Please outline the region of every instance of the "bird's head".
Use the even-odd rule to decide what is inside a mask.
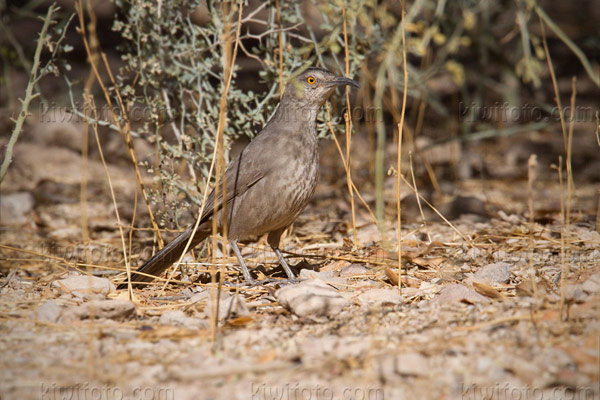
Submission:
[[[324,69],[313,67],[292,75],[285,89],[284,98],[296,102],[300,107],[316,108],[320,108],[338,86],[352,86],[360,88],[360,85],[354,80],[347,78],[338,76]]]

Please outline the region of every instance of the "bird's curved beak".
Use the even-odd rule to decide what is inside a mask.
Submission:
[[[343,86],[353,86],[357,88],[361,88],[360,87],[359,83],[351,79],[344,77],[336,77],[335,79],[329,82],[328,86],[332,87]]]

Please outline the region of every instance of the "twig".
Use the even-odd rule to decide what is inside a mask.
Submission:
[[[566,158],[567,180],[567,188],[566,211],[563,222],[567,247],[565,257],[561,263],[561,300],[560,305],[562,319],[567,317],[564,309],[565,303],[565,283],[566,275],[570,269],[570,241],[571,237],[570,232],[570,215],[573,186],[572,163],[572,144],[574,124],[576,89],[576,77],[574,76],[572,80],[571,110],[567,140]],[[564,239],[560,241],[564,246]],[[562,189],[561,191],[561,199],[562,197]],[[564,262],[566,259],[566,265]]]
[[[90,238],[89,235],[87,215],[87,178],[89,135],[89,120],[93,105],[91,101],[92,97],[91,91],[95,80],[93,69],[91,67],[84,85],[84,113],[85,117],[83,126],[82,155],[82,168],[80,190],[81,216],[82,235],[85,243],[89,243]],[[97,65],[98,59],[97,53],[98,45],[96,38],[96,17],[94,13],[91,13],[88,28],[91,33],[91,40],[90,47],[92,50],[89,60],[90,64]],[[91,253],[88,245],[86,248],[86,262],[91,264]],[[94,6],[88,0],[88,8]],[[69,90],[70,95],[73,93]]]
[[[412,153],[413,152],[409,152],[409,164],[412,184],[415,189],[416,198],[417,204],[425,229],[429,242],[431,242],[431,236],[427,228],[427,222],[423,210],[420,198],[418,194],[418,190],[416,182],[416,178],[414,172]]]
[[[600,233],[600,190],[599,188],[597,192],[598,196],[598,201],[596,215],[596,224],[595,222],[597,232]],[[600,120],[599,113],[597,110],[595,115],[596,119],[596,136],[598,145],[600,148]]]
[[[281,17],[280,4],[279,0],[275,0],[276,16],[278,28],[278,59],[279,67],[278,65],[280,98],[282,97],[284,92],[285,87],[283,80],[283,38],[281,21]],[[241,29],[241,25],[240,27],[237,29]]]
[[[134,150],[131,138],[131,127],[127,116],[128,114],[121,97],[119,89],[115,91],[122,114],[125,120],[124,126],[122,126],[116,113],[109,92],[101,78],[100,73],[95,64],[90,64],[104,95],[105,99],[109,106],[113,120],[117,125],[118,130],[125,143],[136,174],[136,179],[140,188],[147,207],[151,222],[161,248],[165,245],[161,235],[152,210],[138,166],[138,160]],[[75,7],[79,18],[80,32],[88,57],[92,57],[94,50],[90,46],[86,32],[84,20],[82,0],[78,0]],[[118,88],[105,54],[100,51],[100,55],[111,82],[115,88]],[[88,8],[88,13],[93,13],[93,8]],[[97,36],[94,40],[97,40]]]
[[[113,186],[109,170],[107,165],[105,159],[99,137],[98,132],[97,125],[93,124],[93,129],[96,140],[101,161],[105,170],[113,204],[120,234],[123,253],[124,260],[126,267],[128,277],[128,281],[130,282],[131,271],[125,243],[125,237],[119,213]],[[85,99],[91,105],[94,113],[94,116],[97,120],[97,111],[93,104],[93,99]],[[129,283],[129,290],[131,298],[133,297],[131,290],[131,284]]]
[[[589,61],[585,55],[581,50],[552,20],[539,5],[534,3],[534,7],[540,19],[544,21],[559,38],[576,56],[580,61],[591,80],[598,86],[600,86],[600,75],[594,71]],[[545,49],[548,46],[544,45]]]
[[[448,220],[438,210],[420,194],[418,192],[404,177],[400,177],[416,195],[428,206],[447,224],[468,244],[474,248],[472,241],[469,237],[465,235]]]
[[[329,107],[329,103],[327,103],[326,106],[327,120],[327,124],[341,159],[344,166],[346,165],[345,157],[338,139],[333,129],[331,121],[331,115]],[[360,193],[353,181],[351,181],[353,190],[356,194],[367,210],[371,217],[374,223],[379,227],[379,222],[369,206]]]
[[[346,113],[344,114],[345,124],[346,148],[346,156],[344,165],[346,174],[346,178],[350,201],[352,222],[353,241],[354,245],[357,245],[356,231],[356,217],[354,200],[353,185],[351,170],[351,163],[350,156],[352,124],[350,97],[350,87],[345,87],[346,97]],[[350,72],[349,69],[349,54],[347,28],[346,15],[346,0],[343,0],[342,5],[343,34],[345,55],[345,75],[348,76]]]
[[[564,308],[566,292],[565,294],[565,284],[564,286],[566,270],[565,265],[565,234],[564,230],[565,212],[565,208],[563,192],[562,163],[562,156],[559,156],[558,172],[559,178],[560,196],[561,218],[563,222],[560,235],[560,261],[561,265],[560,288],[560,305],[561,315]]]
[[[408,80],[406,56],[406,48],[405,27],[404,23],[405,15],[405,1],[401,0],[401,22],[400,27],[401,31],[403,76],[403,96],[400,120],[398,124],[397,173],[397,180],[396,184],[397,196],[397,226],[398,232],[397,236],[398,256],[398,288],[399,294],[401,294],[402,280],[402,259],[401,255],[402,251],[401,218],[401,176],[402,139],[407,99],[407,90]],[[414,185],[417,201],[419,199],[419,195],[416,189],[416,184]]]
[[[566,150],[567,144],[566,131],[563,112],[555,74],[547,43],[545,31],[544,24],[541,17],[538,12],[540,22],[543,46],[552,82],[553,88],[555,95],[555,100],[557,104],[561,126],[561,129],[563,137],[563,143]]]
[[[5,154],[4,159],[0,168],[0,183],[4,180],[9,166],[12,161],[13,149],[22,130],[25,120],[29,115],[29,106],[32,100],[39,96],[41,93],[33,93],[34,86],[38,80],[41,54],[47,39],[47,32],[50,25],[54,22],[53,15],[59,8],[54,2],[48,9],[37,43],[32,66],[26,90],[24,99],[20,99],[22,106],[18,117],[15,122],[15,126],[8,141]]]

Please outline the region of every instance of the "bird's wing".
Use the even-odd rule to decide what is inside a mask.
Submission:
[[[235,197],[240,196],[257,183],[265,176],[265,169],[263,164],[261,169],[255,163],[252,159],[247,161],[243,159],[243,152],[242,156],[234,161],[229,165],[224,175],[225,183],[225,196],[226,202],[230,202]],[[202,217],[202,221],[208,218],[214,213],[215,205],[215,192],[214,188],[207,198]],[[222,187],[220,187],[216,202],[217,209],[221,208],[223,204],[223,198]],[[243,163],[243,169],[242,166],[240,159]]]

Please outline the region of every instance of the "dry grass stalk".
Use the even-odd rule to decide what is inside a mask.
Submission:
[[[558,107],[559,117],[561,125],[561,129],[563,136],[563,141],[565,149],[567,148],[567,144],[566,129],[564,119],[563,111],[560,98],[554,69],[551,57],[549,51],[545,32],[544,23],[538,14],[539,19],[542,37],[542,41],[545,54],[552,82],[553,88],[555,95],[555,100]]]
[[[108,167],[106,163],[99,137],[97,122],[94,122],[92,126],[102,164],[105,171],[114,208],[121,240],[124,260],[128,276],[128,289],[131,300],[133,298],[133,294],[130,279],[130,268],[129,259],[127,255],[127,250],[125,242],[125,237],[119,213],[112,181]],[[92,98],[85,99],[92,107],[93,114],[96,121],[98,120],[97,110],[94,104]]]
[[[227,16],[229,13],[225,2],[223,6],[223,14],[226,19],[223,35],[224,39],[223,53],[225,84],[221,96],[219,110],[219,119],[217,129],[216,147],[217,155],[217,172],[215,186],[215,198],[219,198],[219,181],[222,177],[223,200],[226,198],[226,185],[224,173],[225,169],[225,163],[223,151],[224,140],[223,133],[226,125],[227,107],[227,96],[231,83],[239,42],[241,27],[241,22],[243,7],[242,0],[239,0],[238,7],[238,14],[237,27],[234,47],[231,49],[232,42],[231,33],[231,21]],[[211,303],[215,307],[211,315],[211,335],[213,342],[216,342],[218,330],[218,320],[222,283],[224,278],[223,265],[221,264],[221,271],[219,283],[215,290],[212,291],[213,300]],[[217,252],[217,222],[218,218],[213,218],[213,250],[211,256],[214,257]],[[222,214],[224,230],[224,241],[227,242],[226,221],[226,210],[224,201],[222,209]],[[216,276],[216,270],[214,270],[211,278],[214,284]],[[217,216],[217,209],[218,205],[215,200],[215,210],[214,215]],[[193,235],[188,243],[192,241]]]
[[[534,231],[534,223],[533,188],[536,178],[537,156],[533,153],[529,158],[527,163],[528,171],[528,199],[529,221],[529,235],[528,248],[529,246],[528,266],[530,271],[535,271],[531,273],[531,283],[536,300],[535,306],[536,312],[538,306],[536,278],[537,272],[533,264],[535,246]]]
[[[401,171],[402,141],[402,136],[404,125],[404,119],[406,110],[408,78],[406,56],[405,17],[405,8],[404,0],[401,0],[401,33],[403,76],[403,93],[402,106],[400,118],[400,122],[398,123],[397,176],[396,188],[397,212],[397,228],[398,232],[397,237],[398,267],[398,274],[400,278],[398,288],[400,295],[401,293],[402,269],[401,254],[402,250],[401,219],[401,181],[402,175]],[[415,192],[418,200],[419,196],[415,186]]]
[[[91,98],[91,90],[95,81],[95,75],[91,67],[84,86],[84,113],[87,118],[84,118],[82,148],[82,171],[80,187],[81,219],[82,236],[85,243],[89,243],[89,236],[87,216],[87,176],[89,133],[89,126],[91,115],[92,105],[89,101]],[[98,59],[98,49],[99,45],[96,32],[97,21],[96,16],[93,10],[93,4],[92,0],[88,0],[88,5],[90,21],[87,27],[90,34],[90,48],[92,52],[89,58],[90,64],[97,65]],[[86,245],[86,262],[91,264],[91,254],[89,249]]]
[[[327,124],[343,164],[346,168],[346,159],[345,157],[338,139],[334,131],[331,120],[331,114],[329,106],[329,103],[326,104]],[[379,226],[379,222],[368,204],[364,199],[360,193],[358,189],[352,180],[350,180],[352,185],[353,193],[355,193],[361,202],[366,208],[374,223]]]
[[[356,223],[355,208],[352,177],[351,172],[351,156],[350,152],[351,144],[352,123],[350,99],[350,87],[345,87],[346,99],[346,113],[344,114],[345,124],[346,148],[346,156],[344,165],[346,174],[346,178],[350,201],[352,221],[353,242],[355,246],[357,245],[356,232]],[[342,1],[342,11],[343,33],[345,56],[345,75],[348,76],[350,72],[349,69],[349,54],[346,15],[346,1]]]
[[[449,226],[466,242],[469,246],[474,247],[474,245],[470,237],[464,234],[457,228],[446,218],[445,218],[441,212],[426,199],[420,194],[418,192],[407,179],[401,176],[402,181],[433,211]]]
[[[281,15],[280,4],[279,0],[275,0],[276,14],[277,23],[278,27],[278,62],[279,66],[278,70],[279,78],[279,84],[280,98],[284,95],[285,85],[283,77],[283,31],[281,21]]]
[[[91,67],[104,95],[106,101],[110,108],[112,118],[121,136],[125,143],[136,174],[136,179],[139,185],[147,207],[152,225],[161,249],[165,245],[152,211],[138,165],[138,160],[133,145],[131,137],[131,128],[128,116],[128,109],[123,102],[119,90],[115,90],[118,100],[118,104],[125,121],[123,125],[120,123],[112,102],[110,94],[101,77],[99,70],[95,64],[91,62]],[[78,0],[75,7],[79,22],[79,32],[81,36],[89,59],[92,60],[94,56],[99,54],[101,58],[112,85],[116,88],[118,87],[105,54],[101,51],[97,37],[93,37],[98,45],[97,49],[90,47],[91,36],[89,40],[84,20],[83,4],[82,0]],[[93,14],[93,7],[88,7],[88,14]],[[95,31],[89,33],[95,35]]]
[[[600,189],[598,189],[598,207],[596,211],[596,232],[600,233]],[[598,117],[598,111],[596,111],[596,140],[598,143],[599,148],[600,146],[600,117]]]
[[[559,156],[558,171],[559,182],[560,192],[561,193],[560,198],[561,215],[562,227],[560,237],[560,261],[561,265],[560,288],[560,304],[561,316],[564,310],[565,300],[565,276],[566,272],[565,253],[565,234],[564,230],[565,212],[564,196],[562,194],[563,190],[562,163],[562,156]]]
[[[542,37],[542,41],[546,57],[555,95],[555,100],[558,106],[559,116],[563,138],[563,142],[566,154],[567,188],[567,205],[564,204],[562,174],[562,157],[559,157],[559,164],[558,168],[561,191],[560,201],[561,203],[561,218],[563,226],[561,230],[561,296],[560,305],[561,315],[566,316],[564,312],[565,298],[565,276],[568,271],[566,263],[569,263],[569,256],[565,252],[565,240],[569,240],[569,232],[571,200],[574,187],[571,164],[572,156],[572,139],[574,123],[576,90],[576,77],[572,78],[571,113],[569,123],[569,130],[567,130],[554,70],[548,47],[542,16],[538,9],[538,15],[540,22]]]
[[[398,290],[400,295],[402,292],[402,256],[401,258],[402,250],[402,239],[401,230],[402,226],[401,219],[401,214],[402,210],[401,205],[401,174],[402,152],[402,137],[403,127],[401,123],[398,123],[397,164],[396,198],[397,214],[397,247],[398,267],[397,265],[398,273]],[[404,99],[403,106],[405,105],[406,97]],[[419,197],[417,192],[415,192],[417,197]],[[403,124],[403,117],[401,121]]]
[[[409,163],[411,178],[413,185],[415,189],[415,196],[417,201],[417,205],[421,216],[429,242],[431,242],[431,237],[427,228],[427,222],[423,211],[421,202],[420,197],[418,194],[418,190],[415,176],[414,172],[413,163],[412,152],[409,152]]]
[[[567,141],[566,156],[567,184],[567,191],[566,208],[562,200],[562,183],[561,186],[561,211],[563,219],[563,232],[561,232],[561,299],[560,304],[561,316],[566,319],[567,315],[564,309],[565,303],[565,283],[566,275],[570,269],[570,214],[572,195],[573,182],[572,167],[572,143],[575,111],[576,85],[576,78],[572,77],[571,111]],[[566,241],[566,252],[565,249],[565,239]]]

